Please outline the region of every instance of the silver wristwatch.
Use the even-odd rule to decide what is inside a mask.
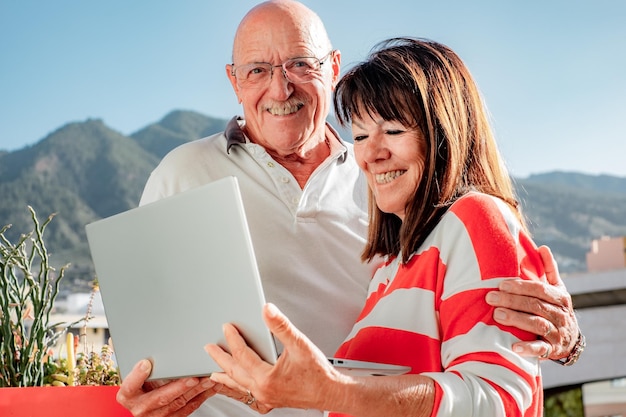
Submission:
[[[553,360],[555,362],[561,365],[566,366],[570,366],[576,363],[584,350],[586,346],[586,341],[585,337],[579,329],[578,338],[572,350],[567,357]]]

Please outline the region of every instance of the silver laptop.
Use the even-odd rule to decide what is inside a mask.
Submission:
[[[209,342],[226,347],[221,324],[228,322],[235,324],[251,347],[267,362],[275,363],[277,356],[274,340],[262,319],[261,312],[265,299],[238,184],[236,177],[228,177],[86,225],[87,237],[100,287],[106,315],[118,365],[123,379],[140,359],[149,358],[154,365],[150,379],[163,379],[207,375],[221,369],[202,348]],[[410,368],[343,360],[330,359],[331,363],[349,373],[385,375],[407,372]]]

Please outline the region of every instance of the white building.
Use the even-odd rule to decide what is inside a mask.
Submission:
[[[110,337],[108,326],[100,293],[96,291],[92,304],[90,318],[86,323],[84,320],[87,314],[89,302],[91,294],[87,293],[80,293],[72,294],[63,300],[59,300],[56,304],[58,310],[63,312],[51,315],[50,319],[50,323],[60,323],[59,328],[64,328],[71,324],[69,331],[76,336],[80,336],[84,333],[86,338],[81,340],[82,345],[78,346],[76,352],[86,351],[99,353],[104,345],[108,343]],[[61,337],[53,351],[58,352],[61,357],[65,357],[65,337]]]

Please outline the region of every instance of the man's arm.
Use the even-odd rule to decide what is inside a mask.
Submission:
[[[548,283],[524,280],[505,280],[499,285],[499,290],[488,293],[486,299],[487,303],[495,307],[494,318],[500,324],[512,326],[534,333],[539,336],[536,341],[515,343],[513,347],[515,351],[525,356],[538,356],[555,360],[561,359],[560,363],[570,365],[574,363],[584,348],[584,337],[579,329],[573,306],[571,297],[561,279],[558,272],[558,268],[549,248],[545,246],[540,246],[539,251],[543,261]]]

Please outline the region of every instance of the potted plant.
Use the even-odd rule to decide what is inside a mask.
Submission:
[[[77,416],[103,417],[132,416],[115,399],[120,380],[119,375],[111,357],[112,351],[110,345],[106,345],[100,353],[89,352],[85,349],[75,355],[78,339],[68,331],[72,324],[51,323],[51,315],[67,265],[56,271],[50,264],[49,254],[44,243],[44,231],[54,216],[52,214],[41,224],[33,208],[29,207],[34,226],[32,232],[22,235],[14,242],[7,238],[5,233],[11,225],[0,228],[0,415],[4,417]],[[51,349],[66,332],[66,357],[55,356]],[[89,308],[84,321],[89,320],[90,314]]]

